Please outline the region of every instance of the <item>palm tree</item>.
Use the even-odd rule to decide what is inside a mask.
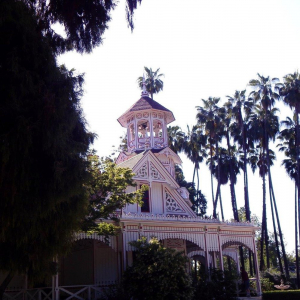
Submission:
[[[279,147],[279,151],[283,152],[287,158],[283,160],[282,164],[285,168],[287,172],[291,179],[295,181],[295,242],[296,268],[297,282],[298,288],[300,285],[299,262],[298,247],[298,225],[297,227],[298,211],[299,207],[298,206],[297,194],[298,178],[298,170],[296,144],[296,126],[297,128],[296,121],[297,117],[295,112],[294,116],[294,120],[288,117],[280,123],[286,128],[281,130],[280,134],[278,138],[281,142],[276,146]]]
[[[185,135],[184,140],[182,144],[182,151],[184,152],[194,165],[193,180],[194,184],[195,182],[195,176],[197,176],[197,190],[198,192],[200,187],[199,184],[199,174],[200,164],[207,156],[206,149],[205,149],[207,138],[207,136],[203,134],[202,129],[198,126],[193,126],[191,130],[190,129],[188,125],[187,128],[187,132]]]
[[[297,192],[298,196],[297,200],[298,212],[295,212],[295,216],[298,215],[298,227],[299,239],[300,241],[300,158],[299,160],[300,154],[300,136],[299,125],[300,103],[300,75],[298,71],[297,71],[292,74],[287,74],[284,78],[284,85],[280,87],[280,94],[283,98],[283,102],[289,106],[294,111],[295,115],[295,120],[296,126],[294,127],[295,133],[295,146],[297,170],[296,172],[297,178],[295,181],[297,186]],[[298,273],[297,276],[298,286],[300,286],[300,281]],[[298,272],[299,274],[299,263],[298,265]],[[298,250],[296,247],[295,251],[297,252]],[[297,220],[295,220],[295,225],[297,222]]]
[[[244,183],[244,189],[245,215],[247,221],[251,222],[251,216],[249,198],[248,184],[247,163],[247,152],[249,147],[253,147],[253,140],[250,135],[249,130],[249,117],[251,110],[253,106],[253,102],[248,100],[245,95],[246,91],[247,90],[239,91],[236,90],[233,96],[227,96],[228,100],[224,105],[227,110],[227,119],[232,120],[231,125],[228,120],[228,130],[233,138],[234,142],[238,142],[239,146],[243,148],[242,149],[243,154],[240,156],[243,160],[242,169],[243,167]],[[249,256],[250,274],[253,275],[253,267],[251,257],[251,251],[249,248]],[[244,256],[243,251],[241,246],[240,251],[242,266],[244,268],[244,262],[243,258]],[[229,139],[227,133],[227,145],[230,150],[230,144]]]
[[[256,140],[260,142],[260,146],[262,147],[262,159],[266,160],[261,164],[264,165],[266,169],[262,174],[263,178],[263,208],[262,227],[262,231],[261,248],[263,253],[263,248],[264,238],[266,244],[267,264],[268,269],[269,267],[268,236],[267,226],[266,205],[266,197],[265,176],[269,174],[269,183],[271,179],[269,173],[270,169],[269,144],[269,139],[274,138],[279,128],[278,117],[277,122],[269,123],[268,125],[268,119],[270,116],[270,110],[274,105],[275,101],[279,99],[279,94],[275,92],[278,88],[274,85],[280,81],[276,78],[270,79],[269,77],[265,77],[258,74],[258,79],[250,80],[249,85],[255,89],[250,93],[251,98],[256,105],[256,114],[251,115],[254,117],[252,120],[254,130],[253,133],[256,133]],[[276,127],[277,123],[277,131],[270,131],[270,124],[274,125]],[[265,263],[261,259],[261,271]]]
[[[227,148],[226,152],[227,156],[227,162],[229,166],[228,170],[229,172],[230,189],[232,206],[234,219],[239,223],[239,219],[237,206],[235,189],[235,185],[237,181],[237,175],[242,165],[238,163],[237,156],[237,152],[235,147],[231,145],[231,133],[232,107],[231,102],[226,102],[223,107],[220,111],[220,116],[222,121],[223,127],[223,134],[226,140]]]
[[[220,138],[218,134],[221,130],[220,125],[221,127],[221,120],[218,114],[219,112],[219,108],[218,104],[221,98],[214,97],[210,97],[206,100],[202,99],[203,106],[196,106],[198,112],[196,116],[197,117],[198,125],[205,130],[205,134],[208,136],[208,140],[210,152],[211,169],[211,186],[212,198],[213,206],[215,206],[214,196],[213,179],[212,167],[214,162],[213,160],[214,152],[218,154],[218,145]],[[214,216],[216,219],[216,214],[214,211]]]
[[[153,69],[151,68],[144,67],[146,77],[144,80],[144,76],[140,77],[138,77],[137,81],[140,88],[143,89],[143,83],[145,79],[145,85],[146,89],[150,94],[150,95],[153,100],[153,94],[155,94],[163,90],[163,86],[164,84],[161,78],[165,74],[159,74],[159,72],[160,68],[159,68],[155,71],[151,70]]]
[[[253,146],[253,142],[250,136],[248,128],[249,128],[249,122],[247,122],[251,111],[253,102],[248,100],[245,95],[246,90],[241,91],[235,91],[234,96],[227,96],[228,100],[225,104],[227,108],[229,116],[233,121],[229,128],[233,137],[234,141],[239,143],[242,148],[243,152],[243,158],[244,188],[244,194],[245,208],[246,220],[250,222],[251,220],[251,216],[249,200],[248,184],[247,165],[247,151],[249,147]]]
[[[169,148],[175,152],[177,155],[177,153],[182,151],[182,148],[185,137],[185,133],[183,132],[179,126],[168,126],[167,130],[168,134],[168,144]]]

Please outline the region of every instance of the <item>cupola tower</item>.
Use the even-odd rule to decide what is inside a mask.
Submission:
[[[175,120],[173,113],[162,105],[150,98],[148,93],[145,88],[145,84],[144,82],[141,98],[122,115],[118,119],[119,123],[124,127],[127,128],[127,141],[128,151],[130,153],[141,150],[154,149],[161,149],[167,147],[168,145],[167,125]]]

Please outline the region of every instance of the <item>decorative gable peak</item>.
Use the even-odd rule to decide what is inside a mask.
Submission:
[[[148,96],[145,88],[143,88],[142,97],[118,119],[119,122],[122,126],[127,128],[127,141],[128,151],[131,153],[135,151],[151,149],[161,149],[167,147],[168,145],[167,125],[175,120],[173,113],[169,110]]]

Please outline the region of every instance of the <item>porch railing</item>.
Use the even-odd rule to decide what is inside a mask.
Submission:
[[[31,289],[15,291],[5,291],[3,300],[69,300],[73,299],[82,300],[94,300],[99,299],[102,294],[103,294],[103,290],[108,288],[103,286],[85,285],[81,285],[77,286],[60,286],[55,289],[51,287]]]

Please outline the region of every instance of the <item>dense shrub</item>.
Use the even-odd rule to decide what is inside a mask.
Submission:
[[[185,300],[192,299],[193,293],[193,289],[191,283],[191,279],[186,268],[189,259],[181,253],[169,248],[166,248],[161,245],[157,239],[153,238],[148,242],[145,237],[135,242],[130,243],[136,250],[132,266],[127,268],[123,275],[122,285],[124,290],[130,299],[139,300],[165,300],[169,299],[176,300]]]
[[[264,292],[262,298],[264,300],[286,300],[284,299],[291,300],[299,300],[300,298],[300,291],[298,290],[290,290],[286,291],[272,291]]]
[[[231,300],[236,299],[236,285],[235,281],[237,278],[228,272],[223,272],[219,270],[215,269],[210,269],[210,277],[207,273],[203,272],[195,283],[195,292],[194,299],[209,300],[215,299],[216,300]]]

